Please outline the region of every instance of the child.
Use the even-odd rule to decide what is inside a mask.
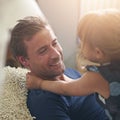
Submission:
[[[77,80],[73,80],[64,76],[62,77],[64,78],[58,78],[58,80],[54,81],[41,80],[30,73],[27,74],[27,87],[31,89],[32,88],[38,88],[46,90],[60,94],[68,95],[79,96],[87,95],[92,93],[96,93],[96,97],[99,103],[107,109],[112,117],[113,120],[120,120],[120,11],[109,9],[111,10],[106,10],[96,11],[90,12],[83,17],[80,21],[78,27],[78,35],[80,39],[80,53],[86,59],[92,62],[99,64],[99,66],[86,66],[87,72],[85,72],[82,76],[82,77]],[[62,79],[64,80],[59,80]]]

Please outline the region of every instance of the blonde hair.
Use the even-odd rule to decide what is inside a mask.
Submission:
[[[78,26],[78,37],[84,42],[82,43],[89,42],[92,46],[96,46],[97,47],[105,53],[109,57],[111,61],[119,61],[120,59],[120,11],[115,9],[103,9],[105,10],[93,11],[92,11],[88,13],[84,16],[81,19]]]

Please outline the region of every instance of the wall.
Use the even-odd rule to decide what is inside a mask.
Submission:
[[[4,75],[2,71],[2,67],[4,67],[5,60],[6,54],[6,47],[9,40],[9,33],[8,33],[10,28],[11,28],[15,25],[17,20],[29,15],[39,15],[44,17],[43,14],[37,4],[34,0],[0,0],[0,38],[1,36],[0,41],[0,88],[2,85],[2,81],[4,77],[3,75]]]
[[[75,62],[76,54],[76,29],[78,21],[79,7],[79,0],[37,0],[41,9],[51,25],[57,36],[59,41],[63,48],[65,65],[68,67],[76,68],[75,67],[76,60]]]

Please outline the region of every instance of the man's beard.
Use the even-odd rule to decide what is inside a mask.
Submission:
[[[63,75],[63,74],[65,70],[65,66],[63,62],[60,67],[57,69],[50,69],[39,72],[39,74],[37,76],[45,80],[52,80],[56,79],[56,77]]]

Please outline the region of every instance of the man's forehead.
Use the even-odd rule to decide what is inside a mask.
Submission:
[[[49,30],[50,33],[53,38],[56,38],[56,36],[54,32],[50,26],[46,26],[46,29]]]

